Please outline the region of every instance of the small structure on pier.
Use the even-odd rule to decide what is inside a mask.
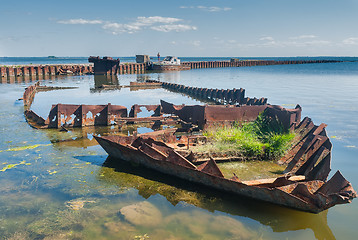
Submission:
[[[136,55],[136,63],[148,63],[146,64],[150,63],[150,59],[149,55]]]

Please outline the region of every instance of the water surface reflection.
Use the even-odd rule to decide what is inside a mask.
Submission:
[[[163,196],[175,207],[179,202],[184,202],[209,211],[214,212],[219,211],[234,216],[247,217],[255,220],[267,226],[271,227],[274,232],[280,232],[295,231],[305,229],[311,229],[317,239],[334,239],[334,236],[327,223],[327,210],[319,214],[314,214],[297,211],[260,201],[230,194],[211,189],[204,186],[196,185],[178,178],[160,173],[140,166],[136,166],[125,161],[119,159],[108,157],[104,163],[103,167],[97,176],[99,180],[106,181],[117,185],[121,188],[137,188],[138,194],[146,199],[154,195],[159,194]],[[115,174],[107,168],[115,169]]]

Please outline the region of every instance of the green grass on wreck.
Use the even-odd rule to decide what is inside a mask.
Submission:
[[[212,126],[205,130],[203,134],[209,139],[208,144],[195,148],[195,151],[200,152],[225,153],[223,154],[250,157],[254,157],[261,160],[273,160],[281,158],[289,148],[295,136],[294,132],[284,128],[281,122],[277,119],[269,116],[264,112],[259,115],[255,121],[242,123],[236,122],[231,125],[218,125]]]

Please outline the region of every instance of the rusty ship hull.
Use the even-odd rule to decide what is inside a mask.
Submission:
[[[162,142],[158,142],[150,138],[146,139],[139,137],[135,139],[132,137],[106,136],[107,137],[94,137],[98,142],[111,157],[118,158],[130,162],[141,165],[159,172],[170,175],[201,185],[239,195],[307,212],[318,213],[331,207],[337,204],[346,203],[350,202],[356,195],[350,183],[341,175],[339,171],[327,182],[320,180],[304,180],[304,176],[284,176],[274,179],[265,179],[267,180],[240,182],[236,176],[230,179],[223,176],[213,159],[206,162],[199,166],[194,165],[174,150]]]

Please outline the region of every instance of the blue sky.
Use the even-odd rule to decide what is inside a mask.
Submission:
[[[155,55],[159,51],[161,55],[192,56],[245,56],[249,57],[270,56],[358,56],[358,0],[231,0],[178,0],[154,1],[131,0],[99,1],[66,0],[56,1],[19,0],[15,1],[2,1],[0,9],[0,56],[87,56],[91,55],[130,56],[137,54]]]

